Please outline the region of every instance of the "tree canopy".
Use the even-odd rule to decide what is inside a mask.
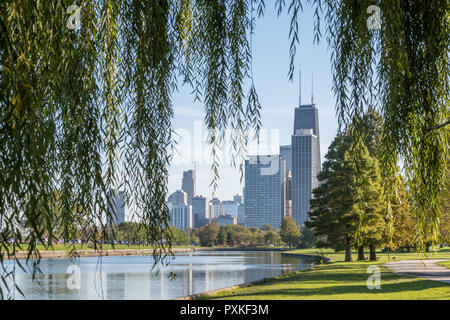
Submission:
[[[383,191],[378,160],[370,155],[362,140],[358,140],[347,134],[342,134],[337,136],[332,143],[326,156],[326,160],[323,165],[323,169],[318,176],[320,184],[313,192],[314,196],[311,200],[311,210],[308,214],[311,219],[304,224],[313,230],[317,236],[324,236],[316,243],[320,247],[331,247],[337,251],[345,249],[346,253],[346,261],[351,261],[351,250],[353,246],[364,247],[364,245],[374,248],[382,244],[385,226],[383,203]]]

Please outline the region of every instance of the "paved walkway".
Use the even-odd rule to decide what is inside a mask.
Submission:
[[[450,269],[440,266],[436,264],[437,262],[446,261],[446,259],[434,260],[404,260],[387,263],[383,265],[387,267],[392,271],[396,273],[404,274],[436,281],[440,281],[450,283]]]

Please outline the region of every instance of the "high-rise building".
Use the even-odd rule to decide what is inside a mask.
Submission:
[[[192,209],[194,220],[194,227],[197,228],[201,227],[208,224],[210,220],[209,206],[209,202],[208,198],[201,196],[197,196],[192,199]]]
[[[319,125],[318,110],[315,106],[315,103],[310,105],[302,105],[296,108],[295,109],[294,130],[293,134],[296,134],[297,130],[302,129],[313,129],[313,135],[317,136],[318,139],[320,139],[319,130]]]
[[[182,190],[187,193],[187,198],[188,204],[192,204],[192,200],[196,195],[196,171],[194,170],[183,171],[182,186]]]
[[[317,174],[320,172],[320,152],[319,137],[314,134],[314,128],[297,128],[292,138],[292,180],[291,187],[292,209],[292,217],[295,221],[299,229],[308,218],[307,214],[310,210],[310,200],[312,197],[312,190],[318,186]],[[317,123],[317,121],[304,122],[303,120],[302,124],[306,123]],[[304,113],[308,115],[311,113]],[[317,112],[311,114],[317,114]],[[318,125],[317,130],[318,133]]]
[[[281,220],[284,215],[285,205],[284,185],[285,169],[285,161],[281,159],[281,155],[272,155],[268,156],[251,156],[245,163],[245,192],[244,196],[245,216],[245,225],[248,227],[256,227],[260,228],[263,224],[269,224],[275,228],[280,228]]]
[[[125,222],[125,194],[122,190],[117,192],[114,190],[110,190],[108,193],[108,208],[109,216],[107,219],[107,226],[114,225],[118,225]]]
[[[221,215],[221,203],[219,199],[217,198],[212,198],[210,202],[212,209],[211,207],[210,212],[211,218],[213,218],[217,217]]]
[[[192,228],[193,226],[193,221],[192,206],[190,205],[180,204],[176,205],[172,205],[172,203],[169,203],[169,207],[170,219],[169,224],[175,227],[180,229],[185,230],[188,228]]]
[[[233,196],[233,202],[234,202],[240,205],[243,205],[243,199],[242,195],[237,194]]]
[[[285,216],[292,216],[292,172],[288,170],[286,170],[285,179],[285,197],[286,201],[285,210]]]
[[[221,204],[221,215],[231,215],[237,218],[238,216],[239,204],[233,201],[222,201]]]
[[[285,146],[280,146],[280,154],[282,158],[282,159],[286,161],[286,171],[291,171],[292,169],[292,146],[290,145],[283,145]]]
[[[168,197],[168,202],[171,202],[173,206],[182,205],[188,205],[187,198],[187,193],[182,190],[177,190]]]
[[[231,215],[225,214],[227,215],[222,215],[212,220],[215,222],[219,224],[220,226],[233,225],[237,224],[237,218]]]

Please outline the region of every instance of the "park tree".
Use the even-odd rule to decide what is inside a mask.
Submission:
[[[363,142],[347,134],[340,134],[333,141],[326,156],[322,171],[318,174],[319,186],[313,191],[314,196],[311,202],[310,220],[304,224],[313,230],[316,235],[322,237],[316,244],[320,247],[330,247],[338,251],[345,249],[345,261],[352,261],[351,248],[355,246],[362,247],[367,244],[371,249],[371,259],[375,259],[374,248],[381,244],[384,225],[382,206],[382,190],[380,173],[377,160],[369,155],[368,151]]]
[[[289,245],[289,248],[291,248],[297,244],[299,240],[300,234],[299,230],[296,224],[296,223],[292,217],[284,217],[282,221],[281,226],[280,236],[283,242],[284,242]]]
[[[313,231],[305,225],[303,225],[300,229],[300,235],[299,246],[302,248],[307,248],[314,247],[317,241],[317,239]]]
[[[447,182],[446,180],[446,185],[444,193],[443,202],[443,213],[440,226],[440,233],[441,243],[444,242],[442,243],[450,244],[450,171],[449,171],[446,176]]]
[[[264,235],[264,240],[267,245],[279,245],[282,241],[279,232],[275,230],[269,230],[271,231],[267,231]]]
[[[351,185],[353,201],[353,208],[357,213],[359,217],[360,227],[359,227],[356,240],[359,251],[359,260],[364,260],[364,256],[360,256],[364,251],[363,247],[368,246],[370,251],[370,261],[376,261],[376,248],[385,243],[385,237],[386,223],[384,213],[384,208],[383,189],[378,161],[375,157],[370,156],[369,151],[362,140],[352,142],[350,149],[347,151],[345,156],[352,158],[351,161],[353,180]]]
[[[171,237],[174,244],[183,245],[187,245],[190,243],[190,239],[186,231],[180,229],[172,226],[170,227]]]
[[[220,225],[216,223],[212,223],[206,226],[205,226],[200,229],[199,236],[200,242],[202,246],[214,246],[217,242]]]
[[[28,230],[23,240],[29,242],[28,253],[40,257],[36,246],[46,231],[50,239],[54,230],[65,229],[64,236],[75,234],[81,216],[81,228],[94,230],[87,235],[97,251],[96,240],[110,237],[105,224],[97,222],[108,216],[108,192],[123,187],[134,220],[143,223],[147,241],[155,246],[155,260],[163,259],[171,245],[166,204],[168,169],[174,143],[172,135],[173,94],[180,83],[190,86],[194,97],[204,104],[208,140],[214,156],[223,147],[226,128],[232,128],[232,153],[243,162],[246,138],[244,133],[253,127],[259,133],[261,107],[253,79],[251,38],[258,20],[267,9],[265,0],[235,0],[231,1],[175,0],[148,1],[126,0],[77,1],[78,7],[69,7],[74,1],[37,1],[9,0],[0,3],[0,214],[2,239],[22,237],[22,230]],[[401,157],[417,214],[416,222],[420,241],[426,234],[436,234],[441,213],[443,178],[447,169],[449,111],[448,104],[449,1],[435,0],[398,1],[376,1],[379,7],[373,7],[373,1],[297,0],[277,0],[274,7],[279,15],[287,11],[291,19],[289,34],[291,43],[287,65],[288,77],[292,80],[299,36],[299,22],[303,4],[312,3],[315,17],[314,41],[320,41],[323,30],[332,52],[333,87],[339,121],[344,130],[354,116],[363,114],[367,105],[374,106],[383,118],[383,131],[381,147],[383,175],[388,176]],[[64,219],[54,219],[55,211],[47,204],[53,202],[55,189],[60,189]],[[218,187],[218,158],[214,157],[212,185]],[[0,256],[9,250],[7,242],[1,239]],[[13,278],[2,264],[2,279]],[[45,222],[60,224],[56,229]],[[69,210],[75,206],[80,209],[75,213]]]
[[[415,247],[416,242],[415,217],[413,207],[410,203],[410,196],[403,179],[400,179],[397,189],[396,195],[391,204],[392,215],[394,219],[393,222],[393,232],[385,234],[391,249],[405,248],[409,252],[411,251],[411,247]]]
[[[226,245],[227,243],[227,232],[224,226],[220,226],[217,239],[217,243],[220,245]]]
[[[261,230],[266,231],[268,231],[277,230],[269,224],[265,223],[267,224],[263,224],[261,227]]]

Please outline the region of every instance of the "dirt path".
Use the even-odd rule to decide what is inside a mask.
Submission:
[[[436,264],[437,262],[446,261],[446,259],[434,260],[406,260],[391,262],[389,262],[383,265],[387,267],[392,271],[396,273],[404,274],[422,278],[430,279],[431,280],[445,282],[450,284],[450,269],[440,266]]]

